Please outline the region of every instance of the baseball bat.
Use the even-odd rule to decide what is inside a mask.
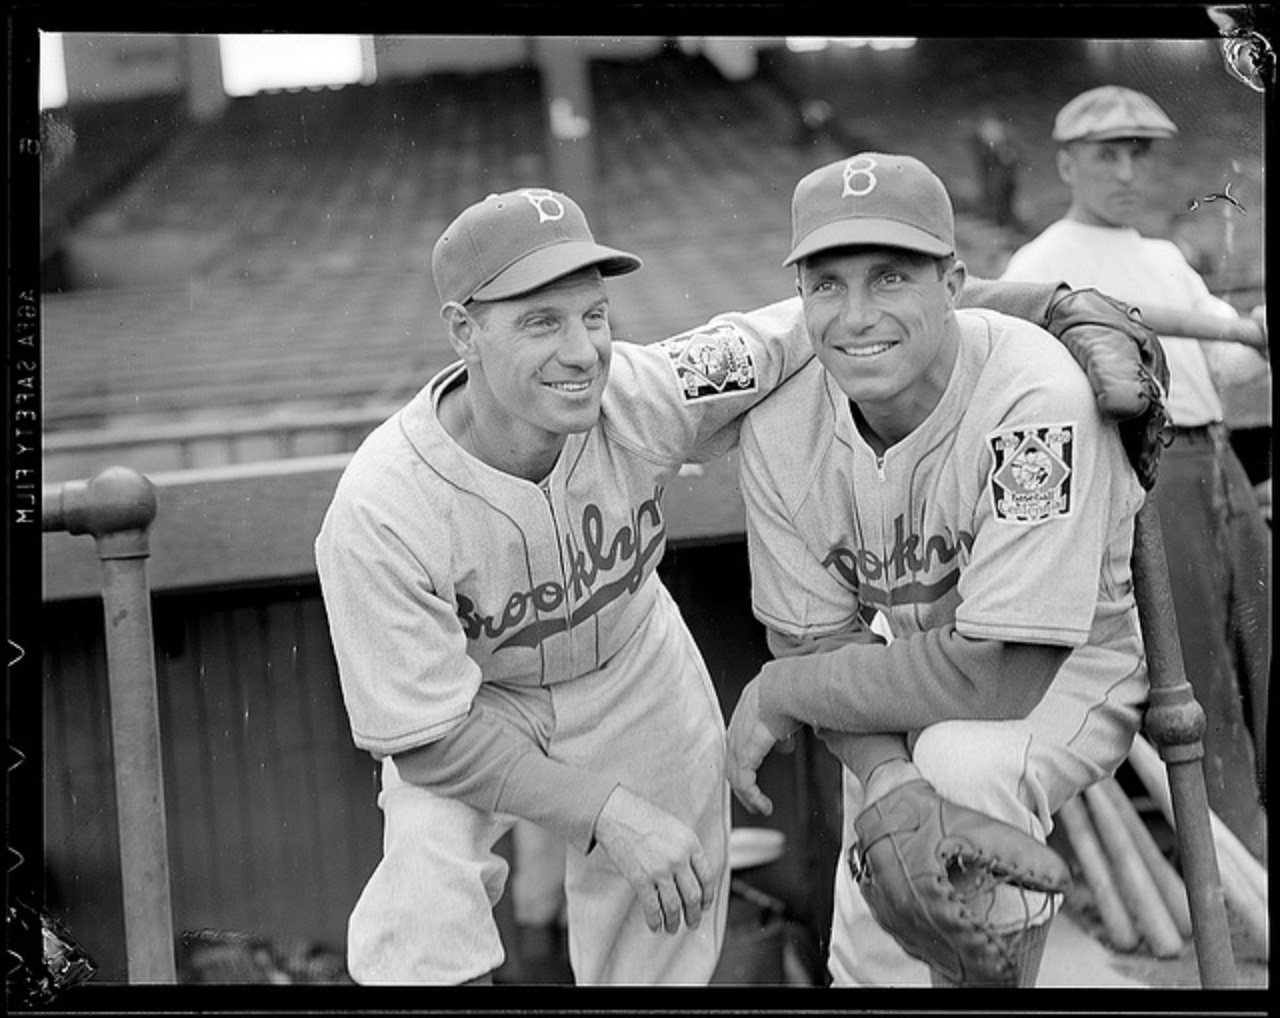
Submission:
[[[1150,831],[1123,789],[1113,777],[1101,782],[1102,788],[1114,805],[1117,815],[1128,831],[1137,849],[1153,878],[1180,935],[1186,940],[1194,935],[1186,889],[1181,877],[1156,843]]]
[[[1113,804],[1100,785],[1096,783],[1085,790],[1084,796],[1100,840],[1111,863],[1114,879],[1123,901],[1152,954],[1158,958],[1172,958],[1182,953],[1184,943],[1151,875]]]
[[[1219,854],[1238,875],[1249,893],[1265,905],[1268,897],[1268,875],[1266,869],[1252,854],[1216,814],[1211,814],[1211,824]]]
[[[1257,872],[1240,858],[1241,853],[1252,857],[1211,809],[1209,815],[1213,843],[1215,848],[1223,896],[1256,941],[1268,948],[1269,934],[1265,881],[1260,889],[1256,884]],[[1169,782],[1157,750],[1139,735],[1135,739],[1129,758],[1134,770],[1159,806],[1171,825],[1175,825]]]
[[[1062,806],[1057,815],[1062,822],[1070,844],[1092,893],[1109,942],[1114,949],[1121,952],[1132,952],[1139,944],[1139,936],[1115,886],[1106,858],[1082,799],[1077,795]]]
[[[1253,892],[1265,901],[1268,894],[1268,872],[1264,863],[1258,859],[1217,815],[1211,813],[1211,822],[1220,853],[1229,857],[1232,863],[1247,881]]]
[[[1245,880],[1253,893],[1265,900],[1268,893],[1268,874],[1264,865],[1250,852],[1217,814],[1210,809],[1210,824],[1216,849],[1220,857],[1226,858]],[[1156,751],[1140,734],[1135,739],[1129,761],[1168,819],[1170,814],[1168,783]]]
[[[1142,305],[1140,309],[1142,321],[1161,337],[1180,337],[1208,341],[1235,342],[1263,350],[1267,349],[1267,338],[1265,330],[1258,321],[1248,317],[1225,318],[1212,315],[1159,306]]]

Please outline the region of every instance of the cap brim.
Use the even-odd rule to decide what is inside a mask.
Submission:
[[[938,257],[954,254],[954,245],[911,225],[894,220],[863,218],[845,220],[829,223],[810,233],[798,243],[782,265],[787,266],[818,252],[833,248],[849,246],[882,246],[906,249]]]
[[[1160,140],[1169,139],[1175,137],[1175,132],[1157,128],[1143,129],[1127,128],[1094,132],[1078,135],[1068,138],[1054,138],[1063,144],[1079,141],[1109,141],[1127,139],[1145,139]]]
[[[612,248],[585,241],[565,241],[536,250],[521,258],[474,292],[472,299],[484,301],[500,300],[518,296],[537,289],[562,277],[591,266],[597,266],[603,276],[623,275],[641,268],[643,263],[637,256]]]

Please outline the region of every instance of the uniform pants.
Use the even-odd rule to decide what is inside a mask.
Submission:
[[[691,826],[717,875],[716,904],[693,932],[682,923],[678,934],[650,931],[635,893],[599,846],[587,854],[572,845],[566,851],[565,884],[570,962],[577,984],[708,984],[723,946],[729,893],[727,854],[730,808],[724,765],[725,725],[709,675],[670,595],[660,587],[656,607],[636,635],[607,665],[588,675],[550,687],[555,720],[549,755],[561,761],[609,775]],[[504,892],[509,866],[493,847],[514,822],[512,817],[482,811],[401,780],[392,759],[384,760],[379,804],[385,816],[383,857],[362,893],[348,924],[348,967],[354,980],[364,984],[458,984],[496,970],[505,957],[492,909]]]
[[[1244,844],[1261,857],[1265,850],[1265,741],[1270,662],[1270,531],[1260,513],[1255,493],[1222,428],[1179,430],[1172,445],[1163,452],[1153,496],[1160,519],[1186,675],[1206,715],[1204,770],[1209,805]]]
[[[552,926],[561,922],[564,908],[564,881],[566,846],[562,839],[529,821],[517,821],[513,830],[513,872],[510,882],[514,918],[517,925],[539,927]]]
[[[1148,688],[1144,663],[1121,679],[1091,683],[1077,675],[1068,683],[1058,679],[1027,718],[1014,721],[949,721],[928,727],[919,734],[912,749],[914,763],[942,797],[1009,823],[1043,842],[1052,829],[1054,813],[1078,792],[1113,772],[1126,757],[1141,721]],[[909,956],[875,923],[851,875],[847,854],[856,842],[853,823],[862,808],[863,794],[859,782],[846,770],[844,774],[844,810],[842,850],[836,873],[829,969],[835,986],[929,986],[929,968]],[[1042,896],[1026,896],[1010,889],[993,918],[1007,932],[1046,921],[1053,905]]]

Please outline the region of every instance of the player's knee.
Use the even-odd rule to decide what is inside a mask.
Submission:
[[[998,788],[1010,785],[1015,788],[1022,775],[1023,750],[1010,744],[1009,738],[992,725],[962,721],[948,721],[929,726],[921,732],[913,748],[913,760],[922,774],[943,797],[971,808],[984,808]]]
[[[1043,836],[1049,821],[1048,798],[1032,759],[1030,734],[1017,726],[1006,723],[951,721],[931,726],[923,730],[913,748],[913,759],[922,774],[942,797],[1010,824],[1035,836]]]

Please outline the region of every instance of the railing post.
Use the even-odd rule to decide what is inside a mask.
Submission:
[[[1205,715],[1187,679],[1176,626],[1172,593],[1159,518],[1154,504],[1149,497],[1136,519],[1133,570],[1137,604],[1149,668],[1150,696],[1144,727],[1167,766],[1175,825],[1193,927],[1193,935],[1202,988],[1235,987],[1237,979],[1220,873],[1213,837],[1202,762]]]
[[[128,971],[130,983],[176,983],[174,944],[155,661],[146,560],[149,555],[148,531],[156,513],[156,496],[152,481],[129,469],[113,466],[86,480],[45,487],[43,495],[43,530],[93,535],[103,571],[103,598]]]

